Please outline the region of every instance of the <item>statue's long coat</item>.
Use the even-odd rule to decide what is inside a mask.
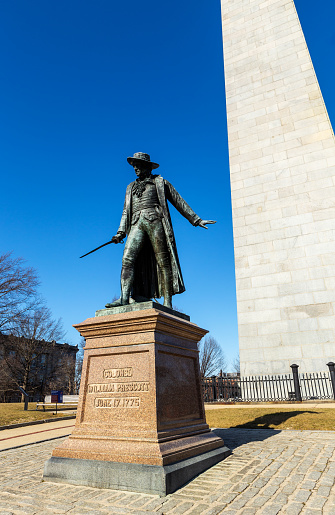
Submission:
[[[167,245],[169,251],[173,285],[173,294],[182,293],[185,289],[180,266],[171,220],[167,200],[193,225],[197,225],[201,219],[191,208],[171,184],[158,175],[152,177],[156,186],[157,194],[163,217],[162,221],[166,237]],[[148,237],[136,261],[135,270],[135,276],[132,296],[142,296],[148,298],[160,297],[163,295],[162,282],[152,246]],[[131,228],[132,210],[132,190],[136,180],[128,185],[126,193],[122,216],[118,233],[122,233],[129,234]]]

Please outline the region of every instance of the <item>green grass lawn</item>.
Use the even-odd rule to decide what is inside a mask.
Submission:
[[[36,403],[29,403],[27,411],[24,411],[24,403],[0,403],[0,426],[40,420],[65,416],[69,416],[72,414],[72,410],[68,410],[68,412],[62,413],[57,413],[57,415],[53,415],[53,411],[48,411],[44,412],[41,410],[36,411]]]
[[[264,428],[283,429],[306,430],[330,430],[335,431],[335,409],[325,409],[291,408],[293,409],[281,408],[279,405],[275,407],[266,407],[226,409],[223,407],[219,409],[210,409],[206,410],[206,418],[207,422],[211,428],[231,428],[235,427],[244,428]]]
[[[231,409],[223,407],[218,409],[210,409],[206,410],[206,420],[210,427],[223,428],[241,427],[246,428],[263,428],[284,429],[307,430],[331,430],[335,431],[335,409],[311,409],[295,407],[291,409],[283,408],[278,405],[274,407],[237,408]],[[36,403],[29,403],[29,411],[24,411],[24,403],[0,403],[0,426],[19,423],[56,418],[52,411],[35,411]],[[69,416],[73,413],[70,409],[67,413],[58,413],[56,417]]]

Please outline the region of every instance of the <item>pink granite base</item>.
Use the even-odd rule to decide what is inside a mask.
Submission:
[[[86,339],[81,387],[75,428],[70,437],[53,451],[52,457],[159,466],[166,466],[224,447],[224,441],[211,432],[206,422],[201,389],[197,343],[207,332],[190,322],[155,309],[91,318],[75,326]]]

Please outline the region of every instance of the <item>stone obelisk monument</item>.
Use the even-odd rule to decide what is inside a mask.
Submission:
[[[334,135],[293,0],[222,0],[222,19],[233,217],[241,371],[242,375],[290,372],[289,365],[295,362],[300,365],[300,372],[326,371],[326,363],[335,359],[335,146]]]

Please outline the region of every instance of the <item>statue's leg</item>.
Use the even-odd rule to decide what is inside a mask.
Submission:
[[[161,274],[163,284],[164,306],[172,308],[172,276],[170,258],[163,226],[160,219],[150,223],[150,227],[148,231],[147,230],[154,251],[158,267]]]
[[[143,245],[145,237],[145,232],[140,227],[140,223],[131,228],[126,242],[122,260],[121,281],[121,304],[124,305],[129,304],[129,299],[134,280],[134,268],[137,257]]]

